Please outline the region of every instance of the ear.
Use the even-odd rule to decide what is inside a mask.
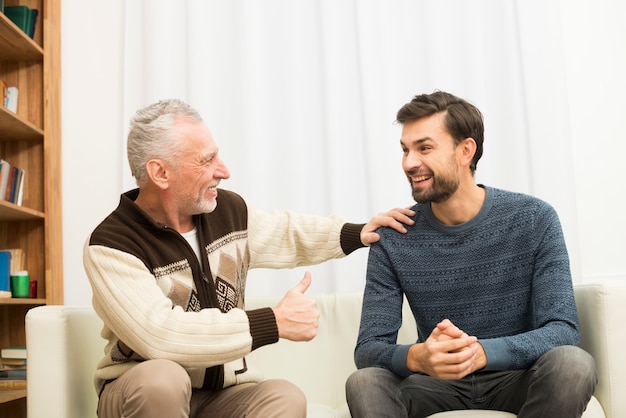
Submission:
[[[475,154],[477,146],[475,140],[470,137],[464,139],[461,143],[458,144],[457,149],[457,156],[461,165],[469,167]]]
[[[160,188],[164,190],[169,187],[169,178],[170,172],[169,168],[166,163],[162,160],[158,159],[153,159],[148,161],[146,165],[146,169],[148,176],[153,184]]]

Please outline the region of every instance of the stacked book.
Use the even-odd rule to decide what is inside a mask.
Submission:
[[[26,347],[7,347],[0,350],[0,390],[11,390],[26,389],[26,364],[27,360],[26,355]]]
[[[21,169],[13,165],[6,160],[0,158],[0,199],[19,205],[22,205],[22,200],[24,180],[24,169]]]
[[[7,18],[8,18],[25,33],[32,39],[34,35],[38,14],[38,10],[29,8],[29,7],[22,5],[17,5],[15,6],[5,6],[3,11]]]

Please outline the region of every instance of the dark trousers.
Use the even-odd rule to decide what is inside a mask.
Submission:
[[[475,409],[507,411],[519,417],[573,418],[581,416],[594,392],[597,381],[595,363],[592,357],[582,349],[572,346],[562,346],[545,353],[529,370],[482,372],[473,373],[460,380],[444,380],[418,373],[402,379],[388,370],[377,368],[360,369],[350,376],[346,384],[346,393],[352,418],[410,417],[415,418],[427,417],[442,411]]]

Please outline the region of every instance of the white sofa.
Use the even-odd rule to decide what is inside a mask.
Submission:
[[[101,322],[91,308],[59,306],[42,306],[31,309],[26,315],[26,327],[28,354],[28,387],[27,410],[29,418],[95,418],[97,398],[92,382],[95,365],[102,355],[104,343],[100,336]],[[361,294],[316,295],[320,312],[320,323],[317,337],[312,342],[298,343],[283,341],[257,350],[248,357],[248,365],[262,370],[267,377],[283,377],[299,385],[309,398],[309,417],[350,417],[345,400],[344,384],[349,374],[354,370],[353,353],[360,318]],[[584,418],[626,418],[626,361],[620,352],[626,345],[626,284],[576,285],[576,296],[581,323],[583,347],[593,355],[597,363],[599,382],[595,395],[584,414]],[[515,415],[499,412],[473,411],[457,411],[436,414],[436,418],[469,417],[512,417]],[[399,337],[402,342],[415,341],[414,323],[405,306],[405,320]],[[278,298],[248,298],[247,307],[274,306]]]

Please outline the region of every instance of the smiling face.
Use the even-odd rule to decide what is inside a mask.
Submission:
[[[221,180],[229,178],[230,174],[225,164],[218,155],[218,148],[207,126],[201,122],[178,121],[176,126],[178,134],[183,138],[182,152],[170,179],[170,186],[177,199],[180,214],[191,215],[213,212],[217,205],[217,188]]]
[[[411,185],[414,200],[419,203],[442,203],[449,199],[458,189],[461,182],[460,169],[458,161],[458,148],[453,138],[447,131],[444,124],[445,112],[441,112],[433,115],[404,123],[400,142],[403,151],[402,166]]]

